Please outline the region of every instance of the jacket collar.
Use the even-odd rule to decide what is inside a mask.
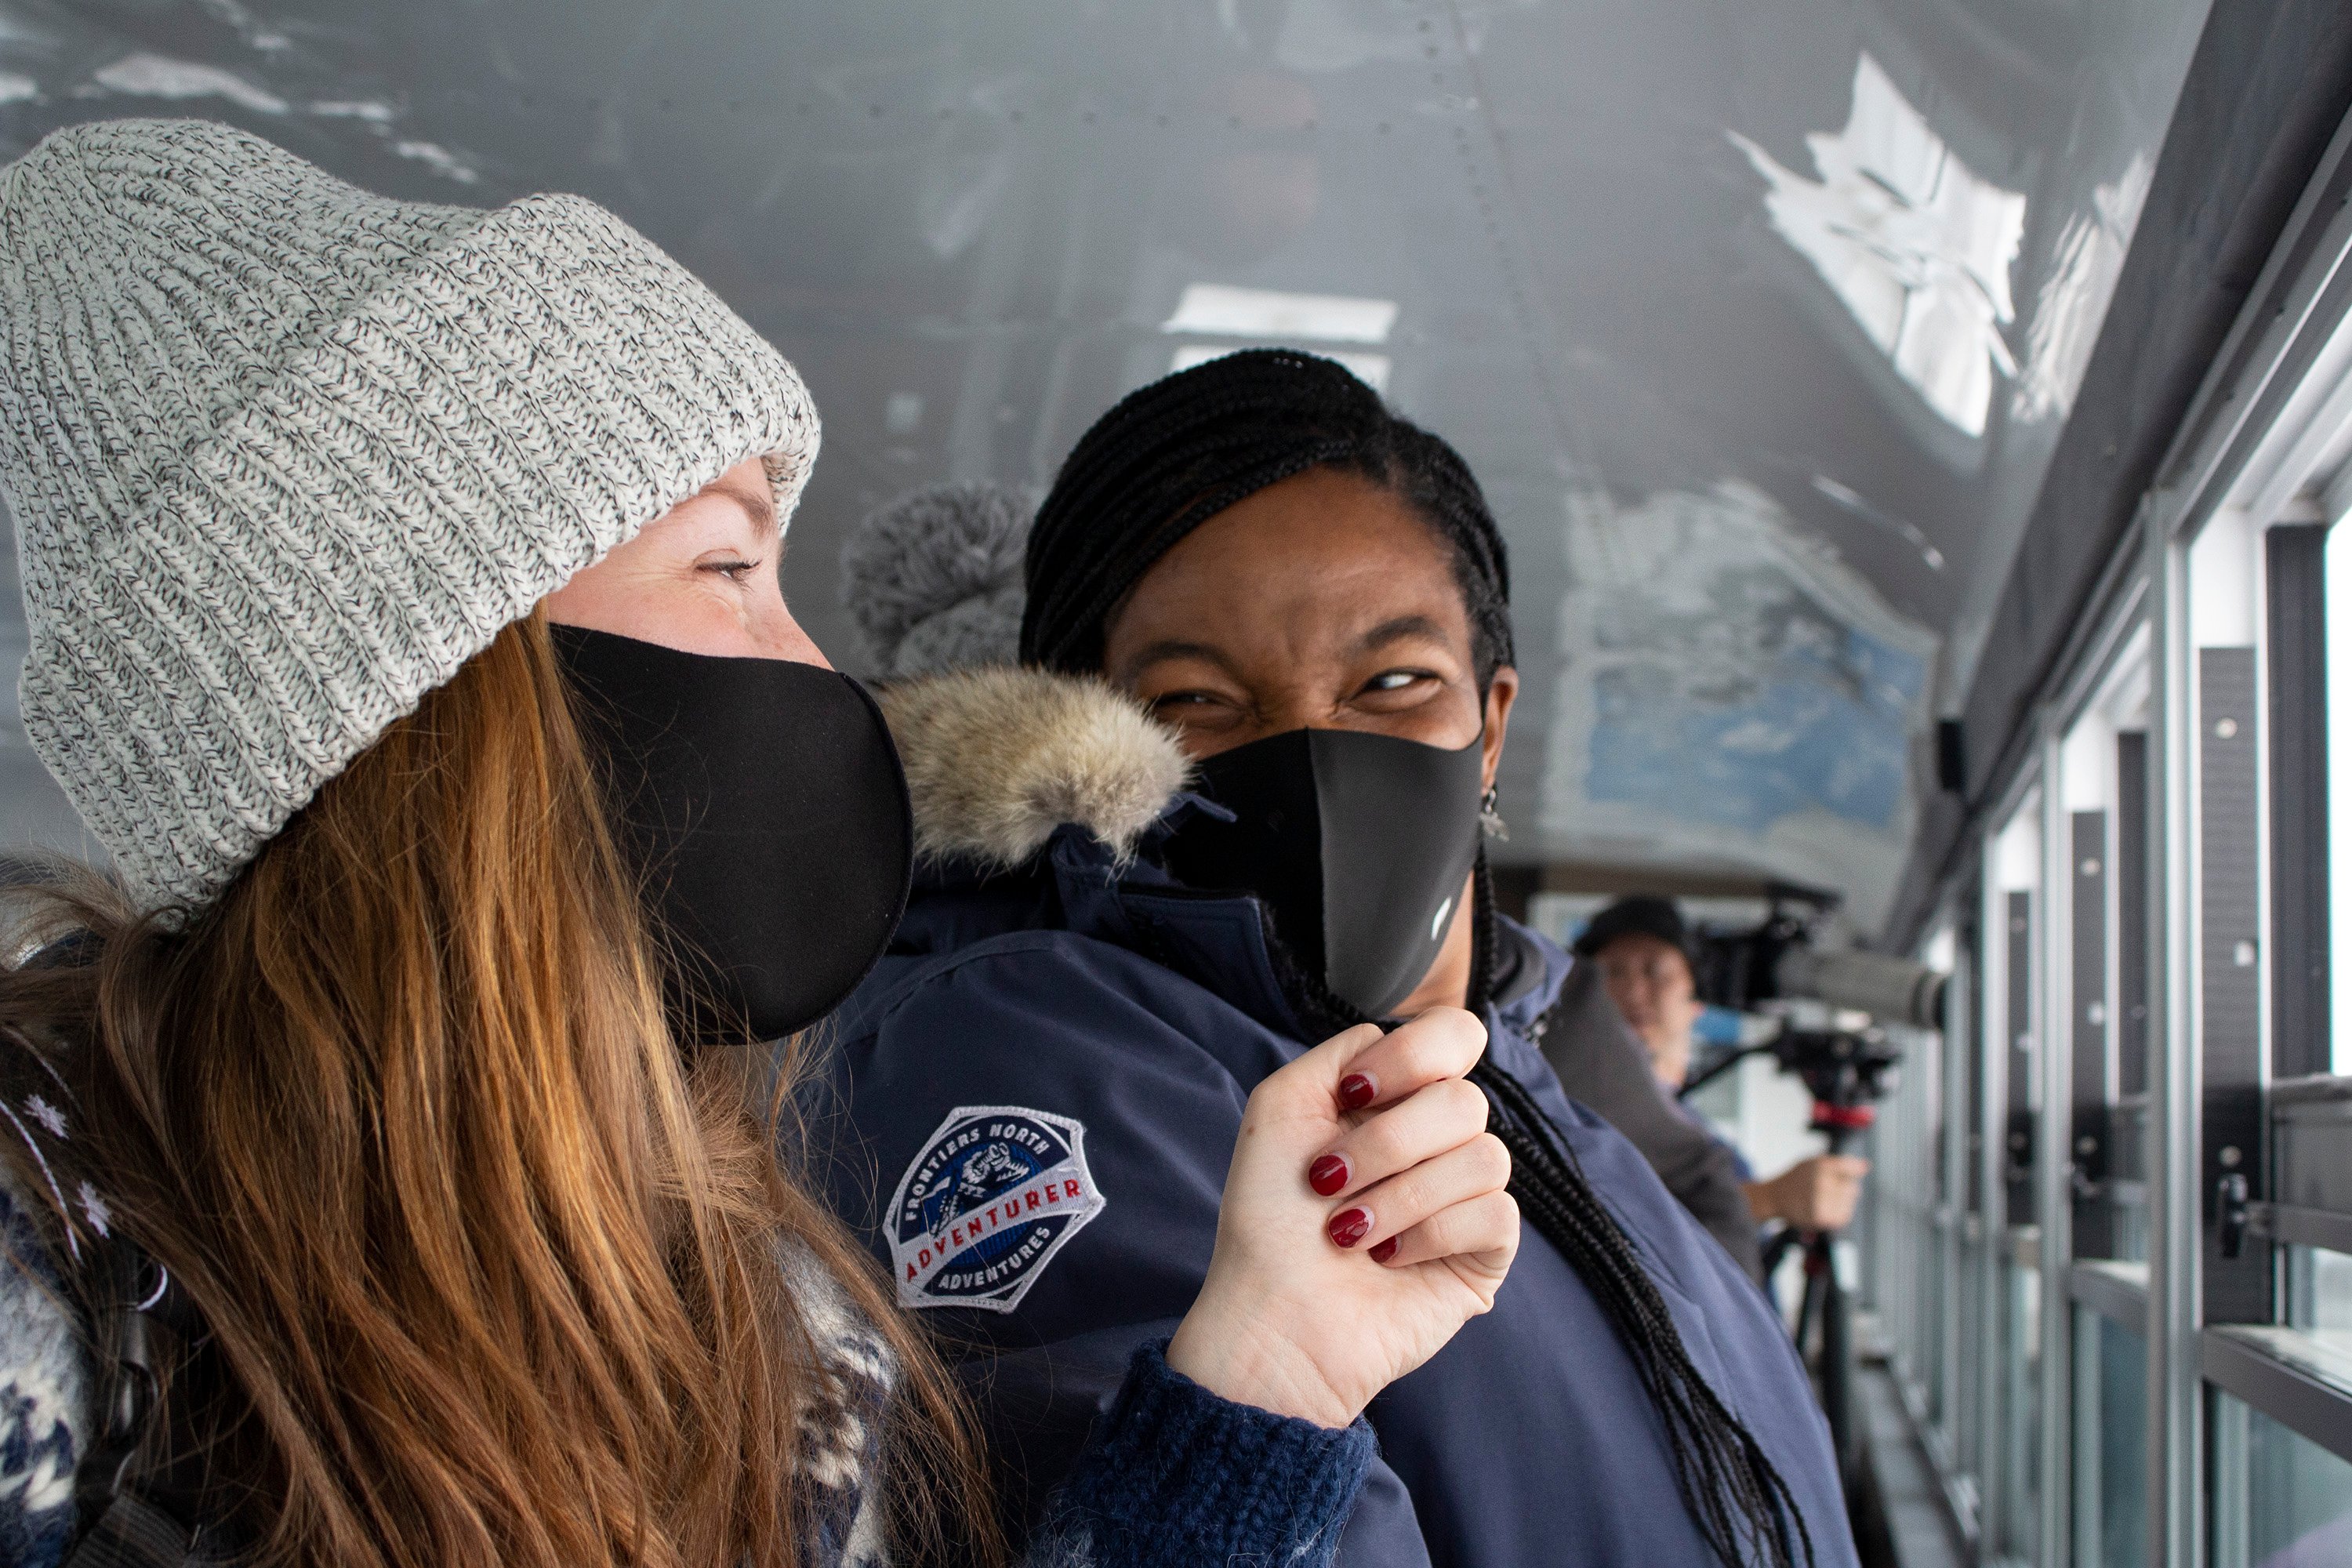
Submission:
[[[1000,667],[959,670],[890,685],[877,694],[904,762],[915,820],[918,858],[942,864],[962,863],[982,871],[1012,869],[1026,863],[1066,824],[1102,844],[1113,864],[1130,860],[1147,831],[1172,808],[1192,770],[1174,736],[1133,701],[1099,680]]]

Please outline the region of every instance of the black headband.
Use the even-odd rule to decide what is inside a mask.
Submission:
[[[1021,654],[1024,662],[1075,673],[1099,669],[1105,621],[1122,597],[1166,552],[1208,519],[1281,480],[1321,465],[1355,472],[1400,491],[1444,535],[1483,593],[1473,593],[1473,616],[1502,662],[1510,659],[1507,557],[1499,532],[1470,469],[1446,442],[1391,414],[1370,386],[1333,361],[1291,350],[1252,350],[1227,355],[1161,379],[1129,395],[1096,422],[1073,449],[1036,516],[1028,542]],[[1494,613],[1481,617],[1478,601],[1491,601]]]

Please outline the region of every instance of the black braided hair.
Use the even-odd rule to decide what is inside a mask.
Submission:
[[[1099,673],[1105,625],[1118,603],[1165,552],[1208,519],[1279,480],[1321,465],[1362,476],[1404,500],[1446,541],[1471,623],[1480,689],[1512,655],[1506,548],[1474,476],[1450,445],[1390,413],[1370,388],[1336,363],[1286,349],[1238,353],[1163,379],[1129,395],[1097,422],[1069,456],[1034,522],[1026,556],[1027,600],[1021,637],[1024,661],[1074,673]],[[1528,1222],[1562,1254],[1608,1317],[1664,1426],[1680,1492],[1697,1530],[1725,1564],[1781,1568],[1814,1562],[1813,1542],[1790,1488],[1751,1432],[1700,1374],[1638,1251],[1591,1188],[1557,1127],[1518,1080],[1485,1060],[1468,1075],[1490,1101],[1490,1127],[1514,1159],[1509,1188]],[[1333,1032],[1366,1019],[1304,966],[1290,961],[1268,929],[1285,985],[1310,1026]],[[1482,852],[1475,874],[1472,1009],[1487,1004],[1495,952],[1492,886]]]
[[[1753,1435],[1700,1373],[1637,1249],[1594,1192],[1555,1122],[1520,1081],[1486,1057],[1465,1076],[1488,1098],[1490,1130],[1513,1159],[1509,1190],[1527,1222],[1549,1241],[1585,1283],[1627,1351],[1639,1381],[1664,1425],[1680,1494],[1696,1526],[1721,1563],[1743,1568],[1793,1568],[1817,1560],[1811,1535],[1791,1489]],[[1491,879],[1483,847],[1474,873],[1472,982],[1466,1005],[1483,1016],[1489,1005],[1495,963],[1495,910]],[[1276,952],[1277,975],[1315,1026],[1329,1034],[1368,1019],[1283,952]]]
[[[1023,661],[1074,674],[1099,670],[1104,627],[1116,605],[1163,554],[1211,517],[1283,479],[1319,466],[1358,475],[1404,500],[1446,542],[1470,619],[1480,689],[1513,654],[1507,550],[1475,478],[1450,444],[1391,413],[1368,385],[1333,361],[1289,350],[1253,350],[1224,356],[1158,381],[1130,395],[1096,422],[1068,456],[1032,526],[1026,558],[1026,593],[1021,646]]]
[[[1697,1372],[1660,1295],[1622,1229],[1601,1205],[1557,1129],[1522,1083],[1484,1060],[1468,1076],[1490,1099],[1490,1129],[1511,1154],[1514,1171],[1509,1188],[1528,1222],[1557,1248],[1583,1279],[1629,1349],[1640,1382],[1665,1424],[1680,1492],[1702,1536],[1725,1563],[1787,1565],[1815,1561],[1812,1542],[1791,1490],[1752,1434]]]
[[[1638,1377],[1666,1427],[1680,1492],[1701,1534],[1724,1563],[1786,1568],[1816,1561],[1810,1532],[1791,1489],[1750,1432],[1698,1373],[1662,1298],[1629,1239],[1597,1197],[1554,1121],[1520,1081],[1495,1065],[1489,1056],[1465,1075],[1489,1099],[1489,1127],[1512,1157],[1511,1190],[1526,1219],[1559,1250],[1591,1289],[1630,1353]],[[1483,1013],[1490,998],[1495,912],[1491,881],[1483,852],[1476,866],[1471,1009]]]

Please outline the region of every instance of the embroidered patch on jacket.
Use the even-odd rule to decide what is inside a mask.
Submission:
[[[1086,1163],[1083,1124],[1068,1118],[1015,1106],[955,1108],[932,1133],[898,1183],[888,1214],[888,1236],[901,1307],[959,1307],[998,1311],[1013,1311],[1056,1253],[1107,1205]]]

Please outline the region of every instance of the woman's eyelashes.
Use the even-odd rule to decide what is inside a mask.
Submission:
[[[1333,699],[1334,717],[1352,705],[1385,711],[1411,705],[1444,689],[1446,677],[1430,669],[1402,668],[1381,671],[1353,687],[1351,696]],[[1257,709],[1257,700],[1209,689],[1181,689],[1146,696],[1146,707],[1155,715],[1181,724],[1229,723]],[[1274,710],[1284,709],[1279,698],[1271,704]],[[1344,685],[1338,689],[1344,693],[1351,689]]]
[[[751,574],[762,563],[758,560],[747,560],[731,556],[698,563],[698,571],[725,577],[731,584],[740,586],[750,580]]]
[[[1231,700],[1219,694],[1203,690],[1187,689],[1159,694],[1148,700],[1147,707],[1152,713],[1189,721],[1233,711],[1236,706]]]
[[[1442,677],[1430,670],[1409,668],[1394,668],[1382,671],[1373,676],[1358,689],[1358,700],[1370,700],[1377,703],[1433,690],[1444,684]]]

